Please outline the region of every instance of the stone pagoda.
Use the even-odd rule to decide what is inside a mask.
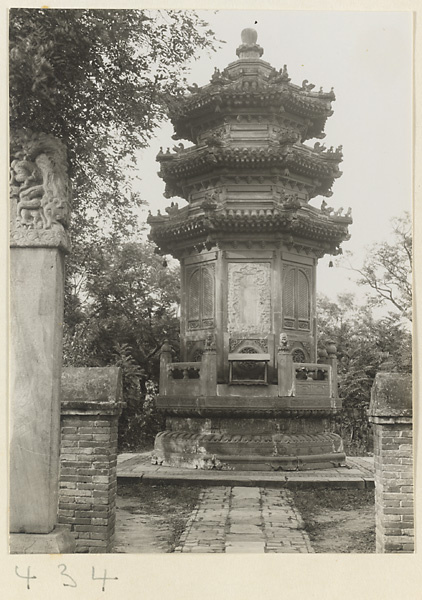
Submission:
[[[174,140],[184,139],[194,144],[185,148],[183,142],[157,155],[168,198],[181,197],[189,203],[181,208],[173,201],[164,215],[150,216],[151,236],[160,253],[175,256],[181,263],[181,362],[173,362],[172,349],[167,342],[163,344],[160,361],[160,393],[156,403],[166,416],[166,430],[157,435],[153,460],[160,464],[186,467],[249,470],[286,470],[328,468],[344,464],[345,456],[341,438],[332,432],[331,422],[341,406],[337,391],[335,344],[317,350],[315,307],[317,261],[326,254],[339,254],[341,243],[349,238],[350,210],[344,216],[341,209],[334,212],[324,199],[319,209],[308,202],[318,194],[330,198],[333,181],[340,176],[341,148],[327,148],[319,142],[307,146],[307,139],[322,138],[326,120],[332,113],[333,92],[316,91],[306,80],[300,85],[291,84],[286,65],[278,71],[263,59],[255,30],[245,29],[237,53],[238,59],[221,72],[216,69],[208,85],[190,87],[190,95],[174,102],[170,115],[175,131]]]

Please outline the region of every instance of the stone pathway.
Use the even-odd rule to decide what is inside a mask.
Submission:
[[[202,491],[197,508],[193,512],[182,535],[175,552],[208,553],[309,553],[313,551],[301,517],[295,508],[289,491],[256,487],[222,487],[207,488]]]

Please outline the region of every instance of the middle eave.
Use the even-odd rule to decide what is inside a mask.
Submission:
[[[323,180],[325,184],[331,185],[334,179],[342,176],[338,166],[341,160],[341,156],[335,155],[318,154],[301,145],[289,146],[278,146],[257,147],[238,147],[234,146],[218,147],[203,146],[198,148],[184,150],[175,154],[163,154],[156,156],[161,166],[159,175],[164,181],[171,184],[207,175],[211,172],[215,174],[224,169],[226,173],[232,171],[237,175],[245,170],[253,170],[263,172],[274,169],[283,170],[288,169],[290,173],[311,178],[317,178]]]

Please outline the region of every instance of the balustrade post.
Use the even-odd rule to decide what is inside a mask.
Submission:
[[[293,359],[290,352],[290,348],[286,334],[280,334],[280,341],[277,355],[278,373],[278,397],[293,396],[294,394],[294,386]]]
[[[338,397],[338,390],[337,367],[337,348],[334,342],[330,340],[327,343],[326,349],[328,354],[328,363],[331,367],[331,397]]]
[[[201,390],[201,395],[205,396],[210,395],[216,395],[217,385],[217,359],[215,343],[211,336],[206,341],[204,351],[202,355],[202,361],[200,374]]]
[[[171,347],[168,341],[169,340],[165,340],[161,348],[160,355],[160,370],[159,387],[159,391],[160,395],[166,395],[168,392],[168,373],[167,366],[172,363],[172,356]]]

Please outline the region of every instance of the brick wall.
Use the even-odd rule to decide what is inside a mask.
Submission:
[[[117,442],[118,420],[122,408],[120,374],[118,369],[64,369],[62,385],[61,438],[61,463],[58,522],[69,527],[76,540],[76,552],[98,553],[111,551],[114,538],[116,506],[117,476]]]
[[[412,396],[410,376],[387,373],[378,373],[373,388],[370,409],[370,417],[374,430],[375,475],[376,527],[376,551],[380,553],[414,552],[413,463],[412,434]]]

